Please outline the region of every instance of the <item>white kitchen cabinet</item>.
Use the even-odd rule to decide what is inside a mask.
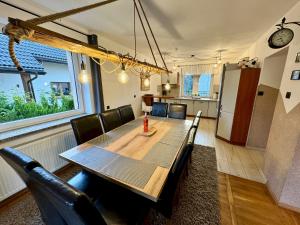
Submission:
[[[194,103],[193,115],[196,115],[198,111],[202,111],[202,115],[203,117],[207,117],[208,115],[208,113],[209,101],[207,101],[195,100]]]
[[[187,115],[194,115],[194,101],[192,100],[181,100],[181,104],[186,104],[187,106]]]
[[[217,110],[218,112],[217,106],[217,102],[215,101],[209,101],[208,110],[208,117],[215,118],[217,118]]]
[[[170,104],[171,103],[175,103],[180,104],[181,102],[181,100],[179,99],[166,99],[166,103]]]

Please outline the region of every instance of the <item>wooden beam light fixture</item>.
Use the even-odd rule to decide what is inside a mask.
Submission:
[[[118,0],[109,0],[67,11],[25,21],[13,18],[9,18],[9,22],[3,29],[3,33],[9,36],[9,50],[10,56],[19,71],[22,72],[23,70],[14,52],[14,42],[19,43],[23,40],[28,40],[53,47],[80,54],[86,55],[92,58],[97,58],[106,61],[110,61],[114,63],[119,63],[122,61],[128,67],[138,67],[142,70],[146,70],[152,73],[158,74],[167,73],[172,73],[165,66],[164,68],[145,62],[143,62],[134,58],[129,55],[124,55],[88,44],[64,35],[38,26],[40,24],[53,21],[64,17],[72,15],[101,6],[117,1]]]

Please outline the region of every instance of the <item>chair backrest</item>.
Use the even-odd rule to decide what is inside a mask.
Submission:
[[[135,120],[135,118],[133,110],[131,105],[124,105],[126,106],[122,106],[118,108],[118,109],[120,113],[121,119],[123,124],[130,122],[130,121]]]
[[[171,103],[169,107],[169,111],[168,116],[169,118],[182,119],[186,119],[187,106],[188,105],[184,104]]]
[[[198,128],[200,120],[200,118],[199,117],[195,117],[193,121],[192,127],[194,127]]]
[[[109,131],[114,129],[122,125],[122,122],[119,110],[117,109],[111,109],[113,110],[109,110],[102,113],[100,115],[103,127],[105,132],[109,132]]]
[[[86,195],[77,191],[72,187],[66,183],[44,169],[42,167],[39,163],[20,151],[10,148],[5,148],[0,150],[0,154],[5,161],[12,167],[26,184],[33,196],[40,210],[43,221],[48,225],[84,225],[88,224],[95,225],[106,225],[102,217],[89,201]]]
[[[85,194],[77,190],[56,176],[41,167],[36,167],[29,172],[29,178],[27,185],[35,199],[36,202],[41,212],[44,222],[48,225],[104,225],[106,224],[102,216]]]
[[[79,145],[92,139],[102,134],[103,134],[103,132],[100,121],[99,117],[96,113],[91,115],[85,116],[71,120],[71,123],[76,140],[78,145]]]
[[[153,116],[162,117],[167,117],[168,109],[168,103],[154,102],[153,102],[151,115]]]
[[[35,167],[40,165],[39,163],[27,155],[19,151],[12,148],[7,147],[2,149],[1,148],[0,153],[1,157],[13,168],[22,179],[25,182],[25,184],[28,179],[28,171],[29,171]]]
[[[196,127],[192,127],[190,131],[189,132],[189,136],[187,141],[187,145],[189,146],[193,146],[194,144],[197,131],[197,128]]]
[[[199,110],[196,115],[196,117],[200,118],[202,114],[202,111]]]
[[[172,166],[170,175],[172,176],[176,179],[178,179],[183,170],[188,158],[187,159],[187,155],[188,141],[189,137],[187,137],[184,142],[181,150],[178,154],[176,159]]]

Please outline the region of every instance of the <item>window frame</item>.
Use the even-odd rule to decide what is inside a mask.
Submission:
[[[23,119],[4,123],[0,123],[0,132],[2,132],[9,131],[40,124],[50,122],[56,120],[62,119],[78,115],[85,113],[85,109],[83,97],[82,87],[80,83],[79,81],[78,83],[78,76],[80,68],[80,63],[79,56],[80,55],[69,52],[67,52],[67,57],[72,61],[72,65],[73,66],[69,65],[69,70],[72,75],[73,73],[73,76],[71,76],[71,84],[70,84],[72,87],[72,82],[74,82],[73,86],[74,85],[76,89],[77,96],[76,98],[78,103],[78,109],[62,112],[46,115],[30,118]]]

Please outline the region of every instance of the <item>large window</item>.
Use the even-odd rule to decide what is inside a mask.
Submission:
[[[36,118],[42,121],[41,117],[53,115],[57,118],[76,113],[79,108],[75,75],[71,53],[67,52],[63,50],[54,48],[28,41],[23,41],[15,47],[17,56],[25,72],[19,74],[9,56],[8,49],[8,37],[0,33],[0,124],[0,128],[5,124],[24,121],[24,119],[31,119]],[[58,116],[57,113],[64,116]]]
[[[192,96],[209,97],[211,96],[212,76],[211,74],[206,74],[204,73],[200,75],[184,75],[183,78],[183,96]]]

